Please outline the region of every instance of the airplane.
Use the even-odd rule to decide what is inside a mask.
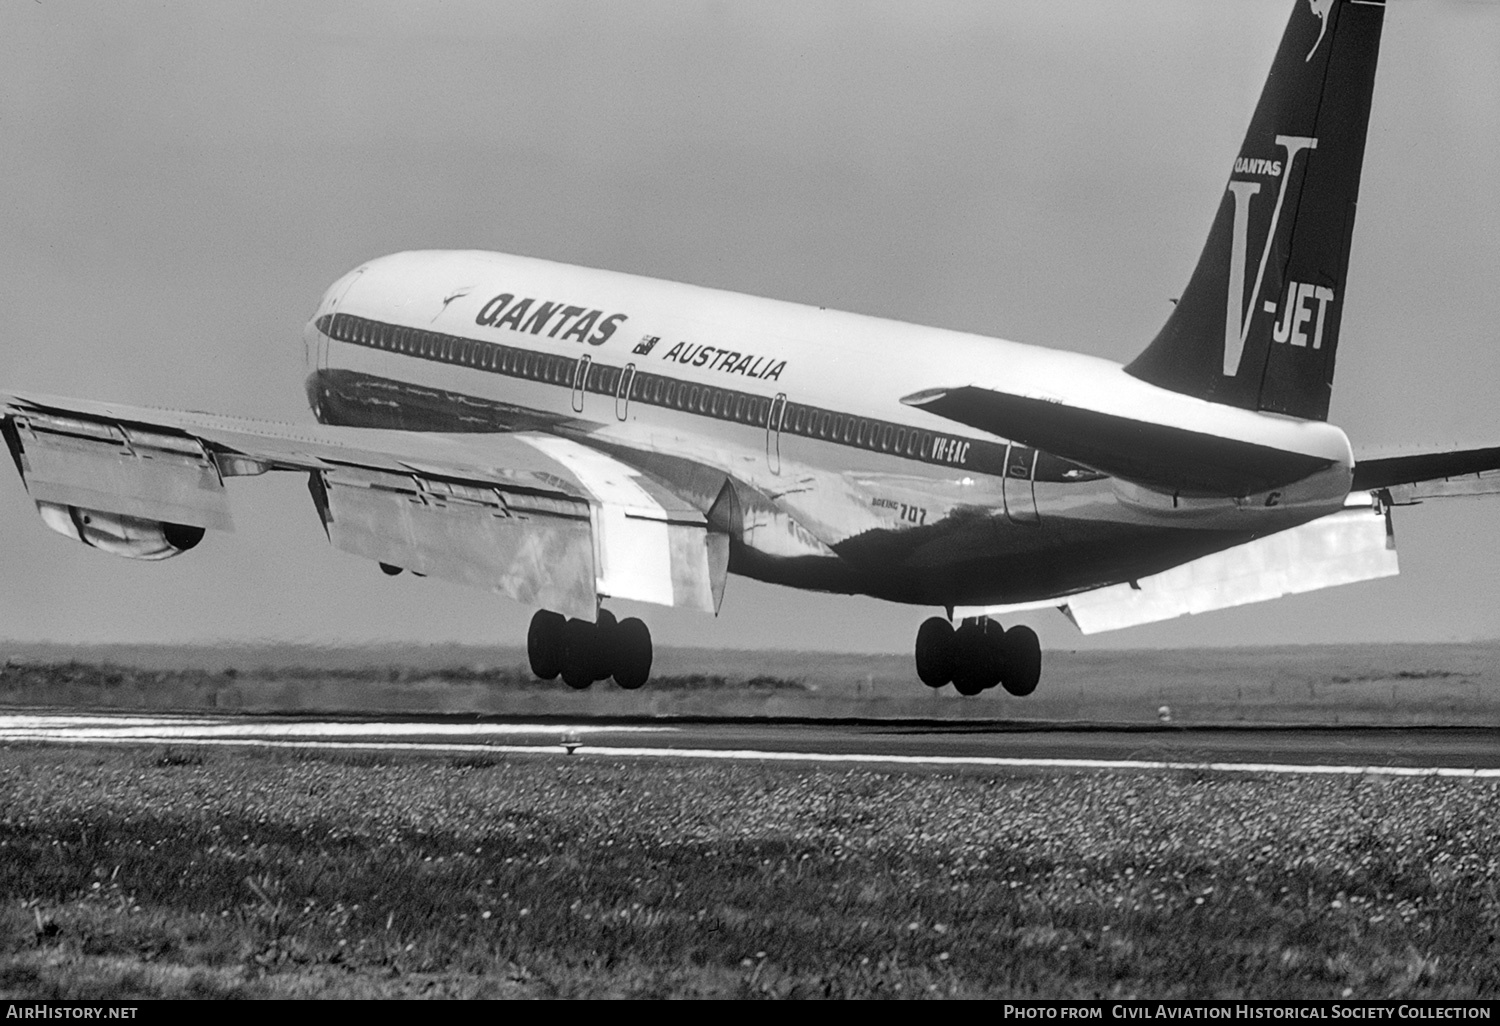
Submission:
[[[1131,363],[527,257],[472,251],[403,252],[363,263],[330,286],[304,329],[308,397],[317,425],[287,424],[23,393],[0,394],[0,431],[44,524],[64,536],[115,556],[156,561],[194,549],[209,531],[233,529],[226,480],[276,472],[302,475],[329,543],[394,575],[409,572],[492,590],[537,608],[526,637],[532,672],[581,690],[608,678],[627,690],[647,683],[654,657],[649,627],[637,617],[617,621],[606,605],[626,599],[717,614],[730,576],[942,609],[920,626],[912,653],[918,679],[971,697],[995,687],[1021,697],[1038,687],[1043,658],[1035,631],[996,619],[1057,607],[1086,634],[1396,574],[1392,507],[1440,497],[1500,493],[1500,446],[1356,459],[1347,435],[1327,419],[1384,4],[1381,0],[1297,0],[1193,274],[1161,329]]]

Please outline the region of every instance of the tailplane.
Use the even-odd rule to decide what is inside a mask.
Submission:
[[[1200,258],[1185,292],[1156,338],[1125,370],[1152,384],[1221,404],[1318,420],[1327,418],[1343,304],[1345,282],[1385,0],[1297,0]]]

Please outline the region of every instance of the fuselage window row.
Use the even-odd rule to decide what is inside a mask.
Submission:
[[[964,466],[981,473],[1033,477],[1037,480],[1070,481],[1093,479],[1105,476],[1025,446],[1011,446],[1007,462],[1007,446],[936,435],[932,432],[791,402],[782,403],[778,424],[772,424],[773,402],[762,396],[683,381],[650,372],[637,372],[629,385],[629,401],[651,405],[924,462]],[[579,359],[435,333],[344,314],[321,317],[317,326],[329,338],[362,346],[564,387],[577,387]],[[613,396],[620,390],[623,369],[591,362],[581,384],[585,392]],[[964,455],[955,459],[953,453],[961,445]],[[1014,473],[1019,466],[1027,467],[1022,476]]]

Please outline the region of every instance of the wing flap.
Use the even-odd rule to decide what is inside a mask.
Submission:
[[[124,430],[119,426],[39,414],[12,417],[6,438],[32,498],[38,502],[108,511],[155,521],[218,530],[232,530],[232,519],[217,466],[201,443],[185,437]]]
[[[955,616],[993,615],[1051,606],[1061,609],[1085,635],[1279,598],[1288,595],[1398,574],[1398,562],[1388,518],[1369,506],[1350,509],[1192,561],[1152,576],[1059,599],[1005,606],[955,610]]]
[[[929,390],[904,397],[903,403],[1147,487],[1188,494],[1238,496],[1261,493],[1299,481],[1332,465],[1332,460],[1220,435],[974,386]]]
[[[331,543],[344,552],[442,579],[495,590],[518,601],[592,620],[596,601],[589,505],[586,500],[551,499],[551,509],[541,510],[533,503],[510,506],[503,491],[475,484],[433,483],[416,477],[357,467],[338,467],[314,474],[312,491]]]

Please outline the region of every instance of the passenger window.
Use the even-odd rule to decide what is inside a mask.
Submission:
[[[697,402],[700,392],[700,386],[693,385],[690,389],[685,405],[686,409],[690,411],[696,407]]]
[[[746,405],[746,396],[741,394],[736,397],[734,404],[733,419],[737,421],[743,421]]]
[[[522,356],[520,362],[520,377],[529,378],[532,376],[534,354],[526,351]]]
[[[862,417],[858,422],[856,443],[861,447],[866,447],[869,441],[870,423]]]

